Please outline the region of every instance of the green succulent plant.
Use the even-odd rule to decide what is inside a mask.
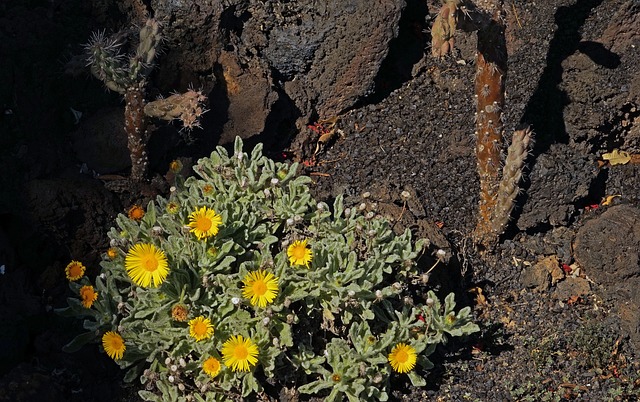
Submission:
[[[112,244],[95,284],[96,299],[90,303],[74,297],[60,313],[84,317],[85,333],[79,335],[65,347],[70,352],[91,341],[102,340],[102,349],[127,371],[126,380],[140,379],[145,389],[138,392],[146,401],[215,401],[262,392],[265,380],[285,386],[296,386],[301,393],[316,394],[330,400],[387,400],[390,380],[395,375],[407,375],[414,385],[425,385],[424,372],[433,366],[427,358],[447,336],[461,336],[477,331],[468,306],[456,312],[453,294],[446,297],[443,306],[431,290],[423,303],[407,303],[410,281],[419,273],[416,261],[427,244],[425,238],[413,242],[410,230],[396,236],[385,218],[373,212],[344,207],[341,195],[331,205],[312,199],[308,186],[312,179],[297,174],[297,164],[277,163],[262,155],[260,143],[247,155],[238,137],[231,156],[222,146],[194,166],[195,176],[177,181],[169,196],[149,203],[143,217],[137,221],[120,214],[109,234]],[[72,291],[78,293],[80,284],[71,282]],[[83,276],[79,281],[89,287],[89,280]]]

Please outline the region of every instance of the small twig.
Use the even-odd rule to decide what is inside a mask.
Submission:
[[[516,10],[515,4],[512,3],[512,6],[516,20],[516,21],[518,25],[521,29],[523,28],[521,24],[517,13],[517,8]]]
[[[330,177],[331,177],[331,175],[327,173],[317,172],[310,172],[309,175],[312,176]]]

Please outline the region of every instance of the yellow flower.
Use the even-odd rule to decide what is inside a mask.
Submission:
[[[118,253],[117,249],[112,247],[113,248],[109,248],[106,252],[106,256],[111,260],[113,260],[117,257]]]
[[[108,356],[114,360],[118,360],[122,358],[126,349],[123,339],[119,334],[113,331],[107,331],[102,337],[102,341],[103,347]]]
[[[97,300],[98,294],[94,289],[94,287],[90,285],[85,285],[80,288],[79,292],[82,302],[83,306],[86,308],[91,308],[93,302]]]
[[[307,239],[301,241],[297,240],[288,247],[287,252],[289,259],[290,265],[299,265],[308,266],[312,259],[313,255],[312,250],[308,248]]]
[[[187,319],[188,313],[188,309],[186,305],[179,303],[173,306],[171,310],[171,315],[173,320],[180,322],[185,322]]]
[[[174,173],[178,173],[182,170],[183,166],[182,162],[179,160],[173,160],[169,165],[169,169]]]
[[[209,338],[214,334],[214,329],[209,318],[207,318],[200,316],[189,321],[189,333],[191,337],[198,341],[204,340]]]
[[[205,206],[195,211],[189,215],[189,226],[198,239],[202,240],[217,234],[219,230],[219,227],[222,223],[222,218],[212,209]]]
[[[137,205],[133,205],[128,211],[128,217],[133,220],[135,221],[139,221],[144,217],[145,213],[144,209],[141,207]]]
[[[221,369],[221,365],[219,360],[214,357],[210,357],[204,361],[202,367],[204,372],[213,378],[214,377],[216,377],[219,373]]]
[[[388,356],[388,360],[394,370],[400,373],[405,373],[411,371],[415,366],[417,358],[417,354],[415,349],[411,346],[403,343],[398,343],[392,350]]]
[[[250,303],[255,306],[264,307],[269,303],[273,302],[278,293],[278,278],[271,273],[260,269],[259,271],[249,272],[243,280],[244,286],[242,294],[245,298],[250,299]]]
[[[65,270],[66,278],[70,281],[75,281],[83,277],[86,269],[84,265],[81,262],[73,260],[66,266]]]
[[[204,195],[207,195],[212,194],[214,189],[212,185],[210,184],[206,184],[202,187],[202,191]]]
[[[257,364],[257,356],[259,352],[257,346],[252,342],[250,338],[245,339],[241,334],[237,336],[233,336],[223,344],[222,353],[225,365],[234,371],[249,371],[251,366]]]
[[[342,380],[342,376],[340,374],[336,373],[335,373],[333,374],[332,374],[331,378],[333,382],[340,382]]]
[[[179,205],[175,202],[171,201],[167,203],[166,208],[167,212],[171,213],[169,214],[174,214],[178,212],[179,208]]]
[[[125,259],[125,267],[129,276],[138,286],[147,287],[157,287],[166,279],[169,270],[167,260],[163,251],[150,244],[136,244],[129,250]]]

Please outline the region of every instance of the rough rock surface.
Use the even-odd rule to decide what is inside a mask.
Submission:
[[[576,261],[584,268],[586,274],[593,280],[603,293],[603,297],[614,300],[626,300],[620,306],[633,341],[640,346],[640,209],[629,205],[619,205],[610,208],[596,218],[586,221],[577,233],[574,244],[574,253]]]

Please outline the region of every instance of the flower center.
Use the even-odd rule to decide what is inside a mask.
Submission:
[[[122,341],[118,338],[114,337],[111,341],[111,347],[115,350],[119,350],[121,349],[123,345]]]
[[[220,366],[218,361],[214,359],[210,359],[206,362],[207,364],[207,369],[213,372],[218,371]]]
[[[292,253],[294,257],[295,258],[300,260],[305,258],[306,247],[298,246],[293,248]]]
[[[407,352],[403,350],[399,350],[396,354],[396,360],[400,363],[406,363],[408,359],[408,354]]]
[[[239,345],[235,347],[234,352],[234,357],[239,360],[243,360],[247,358],[248,354],[248,351],[246,347],[242,345]]]
[[[197,229],[204,232],[208,231],[211,227],[212,225],[212,221],[208,218],[205,216],[201,216],[196,218],[196,225]]]
[[[70,276],[74,277],[82,275],[81,274],[81,269],[79,265],[77,264],[75,264],[71,266],[69,270]]]
[[[158,262],[156,258],[152,257],[147,257],[149,258],[146,258],[143,265],[144,265],[144,269],[149,272],[155,272],[158,267]]]
[[[195,333],[200,336],[204,335],[206,333],[207,329],[207,328],[204,322],[196,322],[194,326],[194,333]]]
[[[263,296],[266,292],[267,291],[267,287],[264,281],[260,280],[255,282],[254,282],[252,286],[252,289],[255,295],[259,296]]]

